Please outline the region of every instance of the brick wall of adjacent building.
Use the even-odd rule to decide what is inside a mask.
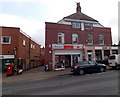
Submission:
[[[2,31],[2,36],[10,36],[11,38],[11,43],[9,44],[2,44],[2,55],[15,55],[15,59],[14,60],[15,64],[18,64],[18,59],[22,59],[22,66],[24,70],[27,68],[31,68],[36,67],[41,65],[40,58],[40,45],[31,39],[31,37],[30,37],[24,33],[23,34],[20,30],[20,28],[10,27],[1,27]],[[31,44],[34,45],[34,48],[31,48]],[[25,45],[23,45],[23,40],[25,40]]]

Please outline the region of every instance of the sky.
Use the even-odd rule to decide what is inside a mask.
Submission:
[[[118,44],[118,4],[119,0],[0,0],[0,26],[15,27],[20,27],[21,30],[26,33],[30,36],[36,41],[43,46],[44,46],[45,42],[45,22],[53,22],[57,23],[60,20],[67,16],[72,14],[76,12],[76,3],[80,2],[81,8],[82,8],[81,11],[85,14],[97,20],[105,27],[109,27],[111,28],[113,44]]]

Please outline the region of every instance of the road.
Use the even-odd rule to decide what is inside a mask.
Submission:
[[[101,73],[88,74],[80,76],[81,75],[74,75],[72,74],[55,77],[45,79],[41,80],[26,81],[15,83],[7,84],[3,84],[3,95],[118,95],[118,70],[108,70],[108,71]]]

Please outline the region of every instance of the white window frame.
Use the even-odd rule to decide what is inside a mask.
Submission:
[[[78,34],[74,33],[73,35],[72,33],[72,42],[73,44],[78,44],[78,39]],[[76,43],[74,43],[74,39],[77,39],[76,41],[77,41]]]
[[[33,49],[35,49],[35,45],[33,45]]]
[[[87,37],[87,43],[91,45],[93,44],[93,35],[92,34],[88,34]],[[89,42],[90,39],[91,42]]]
[[[33,44],[31,44],[31,48],[33,48]]]
[[[11,37],[10,36],[1,36],[1,44],[11,44]],[[8,43],[4,43],[3,40],[4,37],[5,37],[9,38],[9,42]]]
[[[84,25],[86,30],[87,29],[92,29],[93,28],[93,24],[91,23],[86,23]],[[86,28],[86,26],[89,26],[91,28]]]
[[[81,23],[81,30],[83,30],[83,32],[85,28],[84,27],[84,23]]]
[[[26,44],[26,41],[24,39],[23,41],[23,46],[27,45]]]
[[[63,32],[59,32],[58,35],[58,44],[63,44],[64,44],[64,33]],[[61,38],[61,43],[60,43],[59,38],[60,36]]]
[[[99,35],[99,39],[100,45],[104,45],[104,35]],[[101,36],[103,39],[101,44],[101,38],[100,40]]]
[[[82,26],[80,24],[82,23],[79,22],[72,22],[72,28],[80,28]],[[78,25],[79,25],[79,26],[78,27]]]

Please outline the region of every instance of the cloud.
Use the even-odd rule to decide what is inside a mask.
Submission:
[[[36,13],[35,16],[33,15],[32,19],[30,19],[28,13],[26,17],[25,14],[22,14],[23,17],[15,16],[17,15],[4,14],[0,14],[0,25],[11,26],[11,27],[14,26],[20,27],[23,31],[37,40],[40,44],[44,45],[45,41],[45,22],[56,22],[60,20],[64,17],[74,13],[76,12],[76,2],[80,2],[81,8],[82,8],[82,12],[88,15],[89,16],[94,18],[98,20],[102,25],[106,27],[110,27],[111,28],[113,43],[118,43],[118,28],[117,24],[118,24],[117,20],[118,16],[117,18],[118,8],[117,9],[118,1],[119,0],[85,0],[81,1],[77,0],[0,0],[0,2],[17,2],[21,4],[21,3],[32,2],[40,2],[38,3],[45,6],[41,8],[39,8],[39,7],[33,10],[38,10],[38,14]],[[42,8],[46,9],[44,11],[44,16],[43,14],[43,10]],[[38,15],[39,13],[40,11],[40,15]],[[36,17],[37,15],[38,17],[37,19]],[[24,9],[23,10],[24,12]]]
[[[44,38],[45,40],[44,36],[45,37],[44,33],[44,29],[43,29],[45,25],[43,21],[38,21],[30,19],[25,19],[14,15],[4,14],[0,14],[0,26],[4,26],[15,27],[20,27],[21,30],[30,36],[39,43],[39,44],[44,45]]]

